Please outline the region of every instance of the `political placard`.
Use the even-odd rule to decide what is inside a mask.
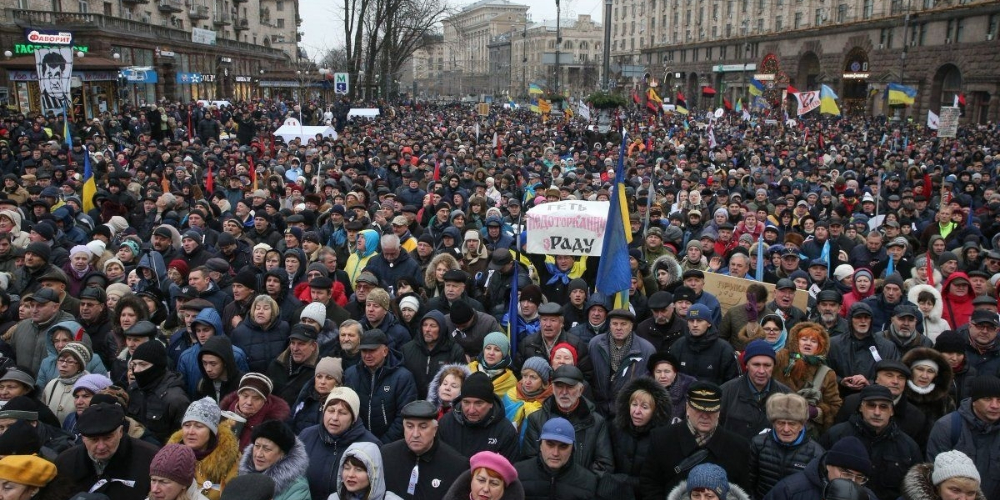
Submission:
[[[561,201],[538,205],[529,210],[526,215],[527,243],[527,252],[532,253],[552,255],[597,256],[601,255],[609,208],[609,201]]]

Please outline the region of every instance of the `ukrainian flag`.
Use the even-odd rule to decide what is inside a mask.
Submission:
[[[614,308],[628,308],[628,291],[631,285],[631,275],[628,246],[631,241],[629,214],[625,192],[625,184],[624,161],[628,139],[627,134],[623,134],[618,161],[615,172],[615,180],[611,195],[605,235],[595,288],[607,296],[616,296]]]
[[[821,86],[820,97],[820,114],[827,114],[839,116],[841,114],[838,106],[835,100],[839,98],[830,87],[825,84]]]
[[[69,148],[70,154],[71,159],[72,145],[72,140],[68,124],[67,111],[67,106],[64,101],[62,112],[63,111],[64,126],[63,131],[64,140]]]
[[[543,90],[541,88],[538,84],[532,83],[533,84],[529,84],[529,95],[539,94],[543,94]]]
[[[90,160],[90,156],[88,152],[84,151],[84,168],[82,194],[83,200],[82,198],[83,212],[88,212],[94,208],[93,199],[96,192],[96,182],[94,178],[92,167]]]
[[[759,80],[755,79],[751,79],[750,83],[749,92],[753,96],[762,96],[764,89],[764,85]]]
[[[887,96],[889,105],[910,105],[914,104],[917,92],[914,88],[899,84],[889,83],[886,89]]]

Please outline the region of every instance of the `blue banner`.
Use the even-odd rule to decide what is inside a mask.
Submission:
[[[153,84],[158,83],[158,75],[155,70],[146,68],[126,68],[122,70],[122,75],[129,83],[138,84]]]
[[[201,73],[193,73],[178,72],[176,75],[176,83],[181,84],[199,84],[206,80]]]

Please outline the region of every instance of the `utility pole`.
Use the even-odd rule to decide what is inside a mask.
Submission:
[[[559,0],[554,0],[557,8],[556,31],[556,49],[555,74],[554,87],[556,95],[561,95],[559,87],[560,79],[560,60],[561,38],[561,27],[560,23],[561,19],[560,2]]]
[[[610,91],[610,57],[611,35],[612,0],[605,0],[604,29],[603,66],[604,79],[602,87],[605,92]]]
[[[910,8],[913,0],[908,0],[906,10],[904,17],[903,32],[903,50],[901,51],[900,62],[900,85],[905,85],[904,80],[905,74],[906,60],[909,44],[907,40],[909,28]],[[905,117],[906,105],[905,105],[897,111],[899,111],[897,115],[901,121]]]
[[[522,64],[521,68],[522,76],[522,84],[521,88],[523,92],[527,95],[527,85],[526,81],[527,67],[528,58],[527,57],[527,44],[526,40],[527,28],[528,22],[526,17],[525,22],[523,29],[522,38]]]

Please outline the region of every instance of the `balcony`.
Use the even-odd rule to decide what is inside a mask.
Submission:
[[[216,13],[213,19],[213,24],[218,27],[221,26],[229,26],[232,22],[230,15],[227,13]]]
[[[125,4],[135,4],[133,5],[142,4],[148,4],[150,0],[123,0],[121,1]]]
[[[183,12],[184,8],[184,3],[180,0],[159,0],[158,4],[158,8],[160,12],[169,13],[174,13]]]
[[[189,10],[188,15],[191,20],[201,20],[208,19],[210,16],[209,8],[206,6],[192,6]]]
[[[239,18],[241,19],[236,19],[233,25],[233,30],[237,31],[249,30],[249,23],[248,19],[244,18]]]

